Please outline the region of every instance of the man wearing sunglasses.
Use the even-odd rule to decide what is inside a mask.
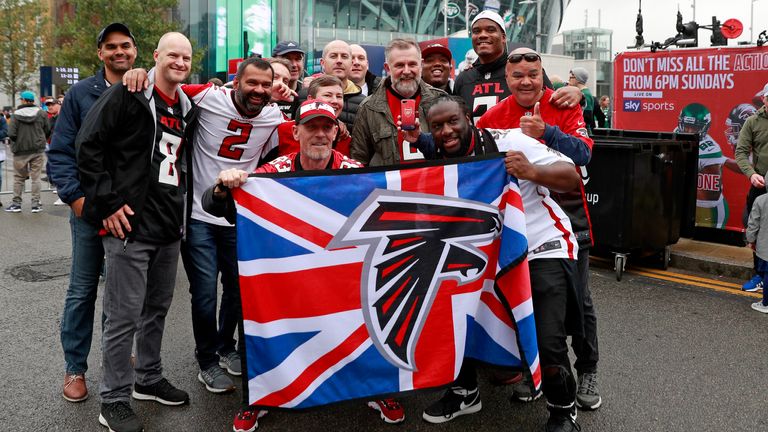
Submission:
[[[503,129],[520,128],[524,134],[537,139],[545,145],[566,155],[578,166],[584,167],[590,160],[593,141],[589,138],[581,109],[577,106],[565,109],[555,108],[550,102],[554,91],[544,87],[541,60],[537,52],[527,48],[520,48],[509,54],[506,69],[506,79],[512,95],[488,111],[477,123],[477,127]],[[573,334],[572,346],[577,358],[574,366],[579,376],[576,403],[581,409],[598,409],[602,402],[597,387],[597,374],[598,352],[595,311],[588,285],[588,260],[591,243],[591,227],[583,185],[576,191],[564,194],[552,193],[553,197],[568,215],[579,245],[577,261],[578,268],[577,281],[580,303],[579,308],[583,309],[583,328],[569,329],[569,334]],[[531,393],[530,387],[522,384],[515,387],[515,399],[529,403],[539,397],[541,393]]]
[[[475,122],[492,107],[511,94],[505,78],[505,67],[507,63],[506,34],[503,20],[498,13],[486,10],[481,12],[473,19],[471,29],[471,39],[473,48],[478,57],[472,68],[461,73],[457,78],[454,84],[453,94],[462,97],[472,112],[472,117]],[[574,88],[563,87],[556,92],[551,101],[558,107],[566,108],[578,105],[581,99],[581,93]],[[544,82],[547,88],[553,87],[544,73]]]

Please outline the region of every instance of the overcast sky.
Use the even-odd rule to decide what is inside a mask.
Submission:
[[[692,6],[695,2],[695,20],[701,25],[710,25],[712,15],[716,16],[722,22],[730,18],[735,18],[742,22],[744,29],[743,34],[735,41],[748,41],[750,37],[750,5],[753,0],[642,0],[645,42],[657,41],[662,42],[667,38],[675,35],[676,14],[678,9],[683,13],[683,23],[694,20],[694,10]],[[600,11],[600,27],[613,30],[613,53],[625,50],[627,46],[634,44],[635,30],[635,23],[638,7],[638,0],[571,0],[566,10],[560,31],[585,27],[585,19],[589,27],[598,27],[598,11]],[[761,31],[768,30],[768,0],[754,0],[754,42]],[[699,30],[699,46],[709,46],[710,30]],[[730,40],[728,45],[736,45],[734,41]]]

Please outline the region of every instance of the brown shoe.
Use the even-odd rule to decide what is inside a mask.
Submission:
[[[80,402],[86,400],[88,397],[88,391],[86,385],[84,374],[66,374],[64,384],[62,396],[68,401],[73,402]]]

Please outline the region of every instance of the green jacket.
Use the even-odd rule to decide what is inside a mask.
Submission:
[[[36,153],[45,151],[47,140],[51,133],[50,123],[46,112],[32,104],[24,104],[19,106],[12,116],[12,120],[9,128],[8,135],[11,141],[11,150],[14,155],[20,155]]]
[[[765,176],[768,169],[768,112],[764,106],[746,120],[739,134],[738,141],[735,152],[735,159],[741,171],[749,178],[756,173]],[[748,160],[752,155],[752,161]]]
[[[357,112],[352,133],[352,140],[350,150],[350,157],[369,166],[395,165],[400,163],[400,153],[397,146],[397,129],[388,105],[386,92],[391,79],[389,77],[377,87],[375,92],[367,97],[361,104]],[[419,106],[419,116],[422,132],[428,132],[428,126],[426,122],[426,109],[430,104],[431,100],[446,93],[421,81],[419,85],[420,89],[421,99]]]

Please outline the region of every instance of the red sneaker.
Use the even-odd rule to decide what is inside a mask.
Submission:
[[[257,409],[256,407],[241,408],[234,418],[233,423],[233,432],[254,432],[258,427],[258,418],[260,418],[267,414],[267,411]]]
[[[393,424],[403,422],[405,418],[404,410],[400,403],[393,398],[386,399],[367,402],[369,407],[380,412],[381,418],[387,423]]]

